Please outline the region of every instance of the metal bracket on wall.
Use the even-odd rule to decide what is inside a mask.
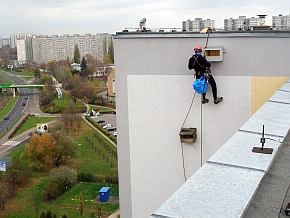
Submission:
[[[273,150],[272,148],[264,148],[264,146],[266,139],[264,137],[264,126],[263,124],[262,134],[262,138],[260,140],[261,145],[262,143],[262,147],[253,147],[252,152],[257,153],[272,154]]]

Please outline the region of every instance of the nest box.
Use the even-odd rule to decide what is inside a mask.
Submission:
[[[181,128],[179,135],[180,135],[180,139],[182,143],[195,143],[195,142],[197,138],[196,132],[196,128]]]

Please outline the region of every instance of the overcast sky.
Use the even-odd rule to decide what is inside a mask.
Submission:
[[[156,28],[181,28],[183,21],[188,19],[192,20],[199,18],[216,20],[216,28],[223,28],[223,20],[231,17],[236,18],[239,16],[256,17],[257,14],[267,14],[266,25],[271,25],[271,18],[280,14],[289,15],[290,7],[290,0],[218,0],[148,0],[144,1],[138,0],[45,0],[1,0],[0,9],[0,18],[1,22],[0,35],[3,38],[7,38],[10,34],[15,33],[34,32],[51,36],[52,35],[74,34],[77,33],[83,35],[86,33],[96,34],[97,33],[109,33],[113,34],[129,27],[138,28],[140,20],[144,17],[147,19],[146,26],[151,29]]]

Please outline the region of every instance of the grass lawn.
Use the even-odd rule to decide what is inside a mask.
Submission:
[[[39,173],[31,171],[26,164],[25,160],[19,158],[25,148],[25,144],[6,156],[7,157],[12,157],[13,161],[18,161],[22,163],[21,165],[29,176],[26,188],[19,188],[17,196],[10,200],[8,200],[4,212],[0,212],[0,217],[9,218],[25,218],[36,217],[37,214],[36,209],[38,209],[38,218],[42,211],[46,212],[49,210],[60,218],[65,213],[69,218],[90,217],[93,212],[96,218],[98,214],[101,210],[102,217],[106,217],[119,207],[118,198],[118,185],[102,183],[79,183],[57,199],[49,204],[42,201],[41,198],[41,192],[49,181],[48,173]],[[69,161],[68,166],[77,170],[77,172],[87,173],[91,173],[95,175],[117,175],[117,159],[111,155],[112,151],[116,152],[116,148],[105,139],[100,136],[96,139],[96,133],[89,125],[84,122],[80,132],[76,134],[75,139],[77,143],[77,159]],[[104,186],[108,186],[111,187],[111,197],[108,203],[102,203],[97,200],[99,189]],[[81,192],[84,200],[84,209],[83,216],[80,215],[79,206],[79,202],[76,200]]]
[[[58,106],[67,107],[69,104],[74,103],[73,98],[71,96],[64,92],[62,92],[62,97],[61,99],[57,98],[55,98],[53,102]],[[78,101],[76,101],[76,105],[79,106],[83,106],[84,104]]]
[[[19,76],[28,81],[29,80],[33,78],[34,78],[34,72],[32,71],[26,71],[18,72],[12,71],[11,73]]]
[[[92,109],[99,109],[99,111],[100,113],[105,112],[107,112],[115,110],[116,109],[114,109],[107,107],[95,105],[89,105],[89,110],[92,111]]]
[[[42,124],[47,123],[51,121],[58,119],[54,117],[30,117],[26,120],[25,125],[21,126],[21,127],[17,132],[15,135],[15,136],[20,134],[32,128],[35,128],[36,131],[36,124]]]

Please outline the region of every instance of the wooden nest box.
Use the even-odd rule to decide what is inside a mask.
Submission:
[[[196,132],[196,128],[181,128],[180,133],[179,132],[181,143],[195,143],[195,142],[197,138]]]

